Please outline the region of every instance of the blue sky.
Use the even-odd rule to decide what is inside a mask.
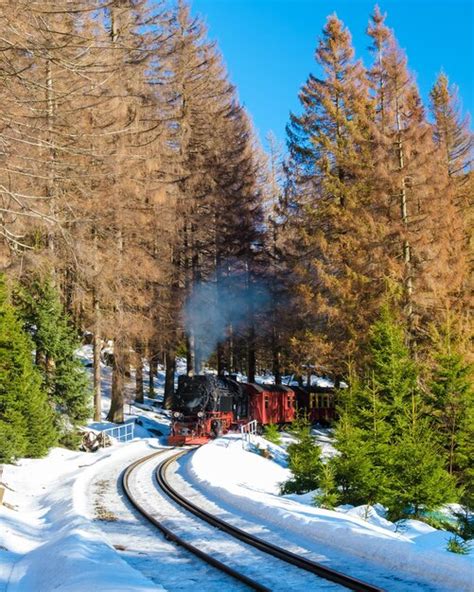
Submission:
[[[237,87],[240,99],[245,105],[262,140],[268,131],[272,130],[280,141],[285,142],[285,128],[290,110],[298,111],[299,105],[297,95],[309,72],[316,72],[314,50],[327,16],[335,11],[350,29],[357,55],[364,60],[368,59],[367,47],[370,43],[364,32],[375,1],[358,0],[191,0],[193,13],[201,16],[207,24],[211,39],[216,40],[222,53],[232,81]],[[414,72],[423,97],[426,99],[438,73],[443,70],[458,87],[465,111],[474,116],[474,43],[473,38],[474,0],[379,0],[380,9],[388,14],[386,23],[393,29],[401,47],[407,51],[410,69]]]

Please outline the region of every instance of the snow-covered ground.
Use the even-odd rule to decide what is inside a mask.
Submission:
[[[351,562],[358,565],[358,577],[364,578],[360,573],[360,562],[347,557],[358,557],[371,562],[368,572],[381,571],[375,565],[383,566],[389,578],[394,578],[389,586],[385,585],[388,590],[407,590],[407,578],[413,578],[409,590],[474,590],[474,554],[460,556],[446,551],[446,543],[451,533],[437,530],[417,520],[407,520],[401,531],[373,508],[342,508],[338,511],[324,510],[311,505],[313,495],[297,496],[279,496],[280,484],[289,477],[289,471],[280,464],[244,449],[239,437],[226,436],[194,452],[188,462],[183,462],[182,475],[200,491],[227,511],[265,524],[282,538],[290,536],[302,547],[309,549],[316,543],[330,546],[333,559],[341,566],[337,551],[344,552],[343,572]],[[256,437],[256,443],[261,448],[269,446],[277,462],[285,452],[281,448],[267,443]],[[423,582],[431,583],[427,588]]]
[[[91,471],[97,470],[97,466],[112,455],[120,457],[126,450],[128,457],[132,446],[136,457],[144,455],[149,449],[146,440],[137,444],[102,450],[94,454],[77,453],[57,448],[52,450],[46,458],[38,460],[23,460],[16,466],[7,465],[4,469],[2,480],[9,488],[6,493],[7,507],[0,505],[0,592],[19,592],[84,592],[92,587],[103,592],[147,592],[165,590],[149,580],[122,560],[117,552],[106,540],[98,526],[83,514],[83,501],[89,492],[85,486]]]
[[[159,369],[153,398],[146,398],[144,406],[125,405],[126,421],[135,423],[135,441],[125,444],[117,444],[94,453],[74,452],[56,448],[44,459],[23,459],[15,465],[4,465],[0,480],[5,489],[4,504],[0,506],[0,592],[82,592],[93,587],[103,592],[142,592],[166,590],[173,592],[226,590],[225,581],[160,537],[134,514],[121,495],[117,482],[122,469],[135,460],[165,445],[169,427],[169,414],[159,409],[163,394],[164,372]],[[312,496],[279,496],[279,484],[289,477],[285,450],[257,437],[256,444],[270,449],[273,460],[245,450],[238,436],[228,436],[213,442],[181,460],[175,477],[179,484],[223,516],[275,542],[362,579],[368,579],[390,591],[428,592],[473,590],[473,557],[457,556],[445,550],[447,534],[416,521],[408,521],[402,531],[384,519],[381,512],[365,508],[341,508],[336,513],[311,506]],[[104,419],[110,404],[111,369],[104,365],[102,369],[103,383],[103,420],[90,426],[100,431],[112,426]],[[314,433],[326,457],[333,454],[329,431],[320,429]],[[91,348],[85,345],[80,352],[86,366],[91,362]],[[134,391],[130,384],[130,399]]]

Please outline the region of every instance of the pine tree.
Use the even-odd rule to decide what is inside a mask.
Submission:
[[[434,136],[437,144],[443,153],[443,157],[449,176],[457,178],[461,182],[465,180],[465,176],[469,170],[470,162],[472,158],[472,151],[473,141],[472,134],[469,130],[469,118],[462,115],[457,87],[449,84],[449,79],[445,73],[440,73],[430,93],[431,105],[431,110],[434,120]]]
[[[377,503],[380,499],[386,487],[386,478],[383,466],[380,447],[375,447],[373,443],[374,435],[370,428],[363,428],[355,425],[354,418],[347,414],[340,416],[334,435],[335,444],[338,454],[329,461],[333,469],[336,483],[340,490],[340,502],[356,505]]]
[[[379,318],[372,326],[370,330],[368,367],[366,373],[367,378],[366,384],[377,392],[376,396],[390,408],[386,416],[390,419],[399,410],[401,410],[417,389],[417,370],[411,358],[402,324],[398,322],[394,312],[390,305],[386,304],[382,307]],[[369,401],[374,399],[370,395]]]
[[[9,302],[4,277],[0,276],[0,283],[0,449],[0,459],[4,462],[9,462],[21,456],[43,456],[51,445],[55,445],[56,437],[52,409],[48,402],[46,393],[42,389],[41,375],[34,366],[32,360],[32,344],[18,319],[14,309]]]
[[[471,432],[466,422],[466,418],[472,415],[473,398],[472,379],[472,365],[466,362],[462,353],[462,345],[458,325],[452,315],[448,314],[446,322],[440,331],[433,329],[434,361],[434,366],[429,387],[430,397],[429,401],[433,411],[440,443],[445,452],[446,466],[450,474],[454,473],[460,477],[461,482],[464,482],[462,467],[466,462],[466,456],[462,449],[461,442],[466,443],[469,438],[466,428]],[[463,458],[459,458],[460,451]]]
[[[385,24],[385,15],[376,7],[367,31],[372,41],[373,64],[368,72],[375,109],[372,128],[374,166],[372,185],[377,196],[377,207],[373,210],[374,218],[380,221],[379,227],[384,228],[383,245],[386,263],[386,271],[391,280],[403,287],[403,298],[400,302],[409,328],[410,346],[419,349],[427,340],[422,325],[437,320],[447,301],[459,298],[465,284],[467,267],[464,255],[460,256],[463,240],[462,224],[453,207],[453,193],[442,154],[433,138],[433,129],[426,119],[425,110],[404,53],[400,49],[393,33]]]
[[[445,503],[457,501],[458,497],[455,487],[455,480],[444,468],[444,460],[440,454],[440,448],[436,441],[435,433],[428,417],[422,415],[420,397],[414,394],[411,401],[411,405],[405,408],[396,418],[397,424],[396,436],[393,440],[388,461],[389,489],[382,501],[389,508],[389,516],[393,521],[413,514],[418,517],[421,512],[435,509]]]
[[[335,434],[335,444],[340,454],[332,460],[337,484],[342,488],[342,501],[355,504],[380,502],[386,505],[392,518],[397,519],[413,511],[418,516],[423,509],[432,509],[445,502],[456,500],[455,481],[444,468],[444,460],[441,456],[436,431],[429,416],[430,409],[423,403],[418,386],[418,369],[411,358],[403,328],[390,306],[386,303],[380,313],[380,317],[372,326],[370,332],[367,371],[360,382],[355,381],[347,396],[342,394],[341,416]],[[349,400],[344,405],[344,396]]]
[[[358,356],[384,286],[384,266],[378,263],[378,245],[380,233],[372,219],[371,204],[373,198],[370,171],[373,163],[370,145],[370,127],[371,107],[365,73],[361,63],[355,60],[349,32],[335,15],[328,18],[316,51],[316,59],[324,74],[321,79],[311,75],[299,94],[304,113],[300,116],[292,115],[287,131],[290,153],[289,172],[292,182],[291,215],[287,230],[291,232],[288,242],[294,244],[295,256],[294,267],[299,280],[298,289],[307,332],[308,324],[320,343],[319,350],[324,353],[330,346],[332,360],[323,360],[340,373],[348,355]],[[304,332],[299,338],[306,341],[307,337]]]
[[[23,287],[19,295],[25,321],[35,343],[37,364],[43,376],[44,386],[50,400],[56,408],[58,426],[63,434],[72,427],[82,423],[91,415],[90,402],[91,396],[88,376],[80,361],[74,354],[79,345],[75,330],[73,329],[60,301],[58,293],[49,280],[36,280]]]
[[[313,502],[318,506],[323,508],[333,510],[340,498],[340,495],[336,486],[334,471],[332,463],[325,463],[322,468],[322,472],[319,486],[320,492],[313,498]]]
[[[282,485],[281,491],[285,494],[292,493],[304,493],[316,489],[319,485],[323,467],[321,459],[321,449],[315,442],[310,432],[310,425],[306,418],[301,417],[296,420],[292,426],[292,433],[297,438],[297,442],[291,443],[288,447],[288,466],[292,473],[292,477]]]

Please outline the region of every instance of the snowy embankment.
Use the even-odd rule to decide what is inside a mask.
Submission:
[[[122,560],[114,548],[107,543],[98,527],[85,516],[84,503],[91,474],[99,469],[96,465],[113,454],[118,458],[123,455],[125,464],[132,450],[138,457],[149,453],[150,449],[146,440],[129,445],[106,449],[94,454],[80,453],[54,448],[46,458],[38,460],[21,460],[17,466],[5,465],[2,480],[8,487],[5,498],[7,506],[0,506],[0,592],[84,592],[92,587],[103,592],[147,592],[165,590],[143,576]]]
[[[331,511],[309,506],[309,496],[279,496],[279,485],[289,477],[289,471],[280,464],[243,449],[240,438],[224,437],[195,451],[187,464],[186,477],[204,491],[238,514],[248,516],[268,524],[272,530],[297,536],[304,548],[304,540],[322,542],[347,553],[367,559],[395,572],[402,572],[443,587],[448,590],[464,591],[473,590],[474,576],[474,557],[459,556],[445,550],[447,539],[451,535],[414,520],[407,521],[403,532],[395,532],[395,525],[370,510],[355,508],[348,511]],[[284,452],[279,447],[272,446],[277,458]]]

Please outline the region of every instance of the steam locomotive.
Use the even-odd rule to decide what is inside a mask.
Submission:
[[[188,444],[203,444],[255,419],[260,427],[270,424],[284,425],[294,420],[298,408],[307,411],[311,421],[317,421],[323,417],[328,420],[334,417],[333,398],[319,398],[317,394],[299,387],[295,389],[282,385],[267,384],[241,383],[230,378],[210,375],[196,375],[191,377],[179,376],[178,387],[172,401],[172,418],[171,431],[168,441],[170,445],[177,446]],[[315,405],[329,403],[322,415]]]

